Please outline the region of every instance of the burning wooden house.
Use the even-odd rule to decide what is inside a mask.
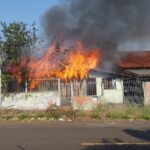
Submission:
[[[46,54],[40,59],[34,59],[28,63],[29,68],[28,77],[24,85],[24,88],[21,88],[21,93],[10,94],[8,97],[4,97],[4,101],[3,105],[6,106],[12,105],[14,108],[29,109],[44,109],[51,105],[55,104],[57,106],[71,106],[75,109],[81,108],[84,109],[91,109],[97,106],[97,104],[104,104],[109,103],[118,104],[122,104],[126,102],[134,102],[142,104],[149,104],[149,100],[145,100],[146,91],[150,84],[145,84],[145,88],[143,88],[143,80],[141,80],[141,76],[134,69],[136,68],[127,68],[133,64],[133,59],[128,60],[128,55],[124,55],[123,59],[115,65],[112,66],[118,69],[108,70],[102,67],[101,64],[100,49],[96,49],[88,51],[83,48],[82,44],[78,44],[76,51],[65,50],[61,50],[53,46],[49,48]],[[16,85],[19,90],[20,83],[15,85],[8,81],[8,92],[10,93],[16,91]],[[19,79],[18,83],[22,82],[21,81],[21,77],[15,73],[16,81]]]

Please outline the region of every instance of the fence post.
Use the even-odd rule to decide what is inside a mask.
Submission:
[[[28,91],[28,83],[26,79],[25,84],[25,93],[29,92]]]
[[[59,100],[60,101],[59,104],[61,107],[61,86],[60,79],[58,79],[58,88]]]
[[[71,81],[71,105],[73,108],[73,99],[74,95],[73,86],[73,81]]]

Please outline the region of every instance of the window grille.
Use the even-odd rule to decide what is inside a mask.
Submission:
[[[94,78],[95,79],[90,78],[92,79],[87,79],[87,95],[96,95],[96,79]]]
[[[116,89],[116,80],[114,79],[103,79],[102,81],[104,89]]]

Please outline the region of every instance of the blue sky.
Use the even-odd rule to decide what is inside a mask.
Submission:
[[[40,19],[47,9],[51,7],[55,4],[56,4],[58,0],[0,0],[0,21],[6,21],[7,23],[15,21],[22,21],[26,23],[31,24],[35,21],[37,23],[37,27],[40,28]]]

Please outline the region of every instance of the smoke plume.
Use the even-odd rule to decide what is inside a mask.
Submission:
[[[65,2],[54,6],[48,10],[45,14],[43,18],[43,23],[45,35],[49,42],[56,40],[81,41],[88,46],[97,47],[97,46],[106,49],[114,49],[118,47],[118,46],[126,41],[130,41],[135,40],[140,37],[141,38],[149,37],[150,33],[150,0],[66,0]]]
[[[137,50],[142,48],[142,43],[140,46],[139,42],[146,41],[146,47],[150,50],[150,45],[148,41],[150,37],[150,0],[66,0],[61,3],[52,7],[47,11],[43,17],[42,22],[44,29],[45,36],[49,43],[56,41],[74,42],[78,41],[82,41],[87,47],[92,48],[99,47],[105,50],[101,53],[103,53],[103,59],[114,61],[113,60],[119,57],[114,51],[119,49],[124,50],[131,50],[132,47]],[[104,64],[111,67],[110,63]]]

